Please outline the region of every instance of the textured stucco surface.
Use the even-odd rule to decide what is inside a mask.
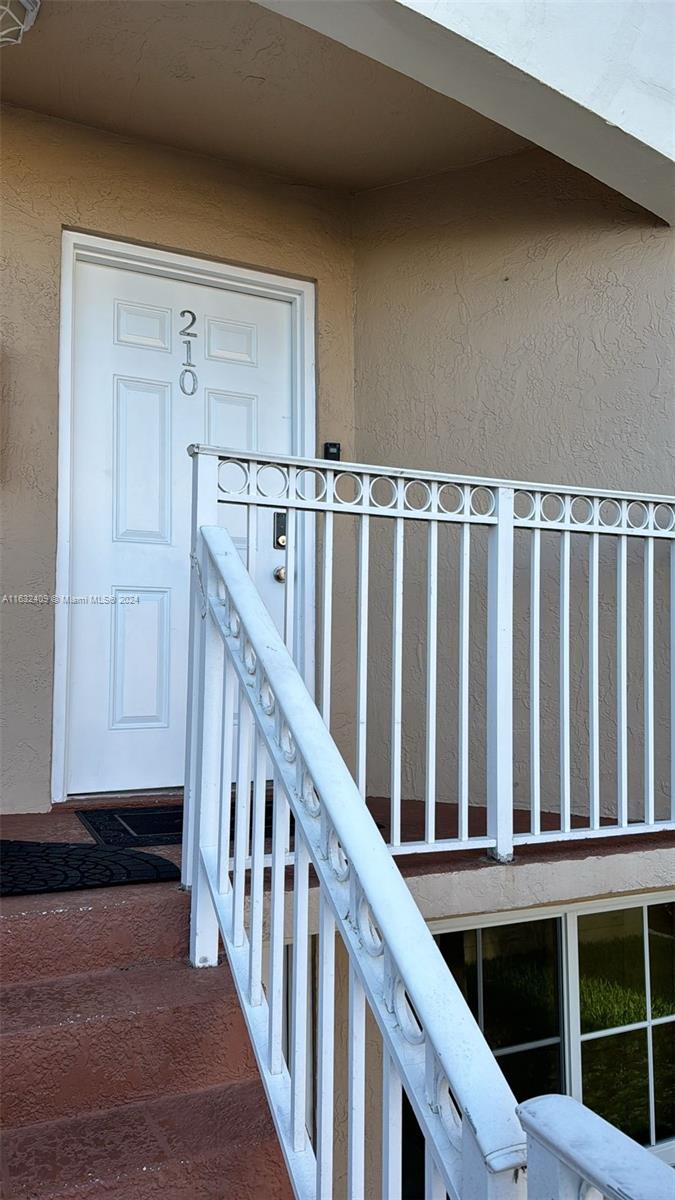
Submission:
[[[471,474],[672,494],[675,489],[675,417],[673,359],[673,233],[648,213],[543,151],[532,150],[508,159],[361,196],[356,209],[355,256],[356,447],[359,460]],[[404,795],[423,795],[424,615],[426,553],[422,530],[410,531],[407,562],[411,579],[403,609],[410,642],[405,657]],[[379,619],[373,622],[370,792],[386,794],[388,782],[391,542],[382,533],[373,548],[373,603]],[[456,795],[457,547],[449,533],[441,544],[441,609],[439,619],[439,689],[442,700],[440,790],[445,797]],[[554,811],[558,803],[557,679],[558,545],[542,542],[543,802]],[[576,791],[587,795],[587,686],[583,678],[587,559],[585,547],[574,547],[572,559],[573,714],[572,769]],[[475,594],[472,610],[471,715],[472,797],[480,799],[484,790],[485,664],[485,538],[473,538]],[[616,713],[614,626],[614,545],[603,547],[604,588],[601,618],[601,717],[604,755],[603,804],[614,803],[613,728]],[[526,632],[527,586],[525,546],[517,551],[516,602],[516,799],[527,802],[526,724],[527,720]],[[656,552],[657,807],[662,814],[667,792],[667,633],[664,627],[667,561]],[[629,701],[631,796],[641,797],[641,763],[638,742],[642,725],[640,629],[631,627]],[[636,614],[641,602],[641,559],[629,553],[629,608]]]
[[[57,465],[59,288],[62,227],[70,227],[317,280],[318,440],[341,439],[346,455],[353,451],[352,362],[352,260],[345,209],[328,193],[231,170],[213,160],[154,147],[14,109],[5,110],[3,132],[3,265],[4,269],[3,468],[4,544],[2,593],[50,593],[54,591]],[[5,811],[45,810],[49,805],[53,636],[53,611],[46,607],[3,606],[3,700],[6,708],[2,742],[2,803]]]
[[[2,592],[53,590],[56,523],[58,308],[61,227],[68,226],[317,279],[318,442],[341,439],[344,458],[441,470],[661,492],[675,491],[673,371],[673,234],[648,213],[540,150],[417,182],[345,198],[230,169],[215,162],[8,108],[5,119],[3,260],[5,269],[4,466],[5,558]],[[47,808],[51,729],[52,611],[4,606],[3,690],[7,711],[3,737],[4,811]],[[388,795],[391,521],[376,521],[371,531],[369,792]],[[425,552],[422,531],[407,523],[403,796],[423,795]],[[332,729],[353,765],[355,638],[355,555],[351,522],[336,521]],[[439,616],[439,797],[453,799],[456,793],[457,611],[453,535],[445,529],[440,542],[442,576]],[[543,805],[557,807],[557,547],[544,544],[543,734]],[[472,545],[477,585],[472,610],[472,797],[484,798],[484,540],[478,532]],[[516,604],[520,658],[516,662],[516,797],[527,802],[527,678],[517,664],[524,661],[525,558],[519,553]],[[612,592],[610,583],[601,635],[602,712],[607,766],[602,801],[614,797],[612,722],[614,718]],[[572,763],[576,791],[586,795],[586,704],[582,672],[574,667]],[[667,664],[665,628],[665,556],[657,556],[657,693],[663,697]],[[631,790],[640,796],[642,699],[630,684]],[[572,634],[583,653],[585,565],[573,550]],[[664,704],[657,713],[658,804],[665,801],[668,729]],[[641,585],[640,562],[629,558],[629,604],[637,607]],[[639,630],[635,631],[631,678],[640,683]]]

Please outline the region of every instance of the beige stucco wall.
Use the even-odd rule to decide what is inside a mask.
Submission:
[[[2,220],[4,358],[3,377],[3,490],[4,530],[3,593],[54,592],[56,530],[59,292],[61,230],[69,227],[313,279],[317,284],[318,443],[328,438],[342,440],[347,455],[353,451],[352,255],[344,203],[322,190],[284,184],[267,177],[231,170],[214,160],[152,146],[9,108],[3,123]],[[2,686],[5,722],[2,737],[2,807],[4,811],[45,810],[49,805],[53,635],[53,609],[2,605]]]
[[[453,471],[666,492],[675,490],[672,327],[673,233],[644,211],[543,152],[535,150],[423,181],[347,197],[231,169],[219,163],[11,109],[5,113],[2,179],[5,331],[3,392],[5,552],[1,592],[52,592],[54,584],[60,238],[64,225],[317,280],[318,442],[341,439],[344,458]],[[49,796],[53,611],[3,605],[3,806],[5,812],[47,808]],[[388,794],[391,522],[372,521],[369,752],[369,791]],[[403,795],[422,795],[425,556],[420,532],[407,525],[407,553]],[[353,528],[336,521],[336,546],[332,728],[353,766],[355,636]],[[456,779],[456,581],[452,577],[452,533],[441,536],[439,796],[453,799]],[[472,796],[480,802],[484,792],[484,588],[478,585],[472,615],[475,638],[472,691]],[[544,802],[555,808],[557,785],[556,684],[556,630],[544,628]],[[527,801],[525,675],[516,671],[516,798]],[[576,785],[585,794],[583,754],[585,700],[579,691],[573,758]],[[603,636],[604,705],[610,728],[612,650],[610,629]],[[666,787],[667,714],[661,709],[657,729],[660,792]],[[657,684],[663,692],[667,662],[665,633],[657,624]],[[556,548],[544,548],[544,572],[555,609]],[[584,565],[572,558],[577,597],[585,595]],[[640,596],[638,561],[630,563],[631,596]],[[584,627],[583,601],[572,610],[573,635]],[[631,698],[631,730],[641,728],[641,706]],[[484,545],[474,538],[475,570],[484,570]],[[639,792],[640,756],[631,754],[632,785]],[[657,564],[657,601],[662,598],[664,557]]]
[[[675,234],[650,214],[543,151],[533,150],[471,168],[362,195],[356,206],[355,253],[356,450],[359,460],[451,472],[673,494],[675,490],[675,419],[673,353],[673,295]],[[405,656],[404,796],[423,795],[424,628],[425,552],[421,530],[410,530],[408,559],[411,583],[403,604],[410,645]],[[379,621],[372,631],[370,791],[388,794],[391,543],[383,535],[373,549],[372,571]],[[456,796],[457,554],[449,533],[441,544],[441,614],[439,620],[439,689],[443,706],[438,787],[447,799]],[[545,534],[543,541],[543,800],[550,809],[558,806],[557,675],[558,546]],[[582,674],[586,623],[587,563],[585,547],[574,546],[572,560],[573,713],[572,782],[584,805],[587,792],[587,686]],[[471,684],[472,798],[482,801],[484,790],[485,627],[484,538],[474,537],[476,573]],[[603,803],[613,805],[616,788],[612,724],[615,719],[613,626],[614,544],[603,547],[604,588],[601,631],[601,713],[604,756]],[[527,556],[518,548],[516,588],[516,799],[528,803],[526,660]],[[657,553],[657,809],[664,816],[668,790],[667,631],[665,627],[668,564],[662,546]],[[629,698],[631,797],[641,797],[641,632],[635,623],[630,629],[631,675]],[[635,546],[629,554],[629,607],[635,615],[641,603],[642,565]]]

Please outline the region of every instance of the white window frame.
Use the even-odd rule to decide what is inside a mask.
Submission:
[[[507,912],[496,912],[429,921],[432,934],[478,930],[495,926],[553,919],[561,921],[562,1040],[563,1044],[566,1092],[583,1102],[581,1055],[583,1042],[596,1038],[635,1029],[647,1029],[650,1117],[652,1137],[654,1129],[652,1027],[675,1021],[672,1017],[651,1019],[651,1009],[647,907],[675,901],[675,889],[554,906],[539,906]],[[641,908],[643,912],[643,943],[645,959],[645,980],[648,1015],[644,1021],[610,1030],[581,1034],[578,957],[578,918],[583,915],[623,910],[629,908]],[[675,1165],[675,1137],[649,1146],[650,1151],[671,1165]]]

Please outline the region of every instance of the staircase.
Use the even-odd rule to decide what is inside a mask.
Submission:
[[[0,1043],[2,1074],[2,1200],[152,1200],[218,1200],[264,1196],[286,1200],[292,1193],[228,966],[197,972],[187,962],[189,898],[172,883],[6,900],[1,919],[4,962]]]

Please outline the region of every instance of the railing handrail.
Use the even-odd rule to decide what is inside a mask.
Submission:
[[[607,488],[585,487],[549,482],[524,481],[505,478],[486,477],[345,461],[336,461],[253,451],[237,448],[195,443],[188,447],[189,456],[202,455],[252,461],[267,464],[275,464],[351,473],[452,484],[491,488],[505,487],[520,491],[617,500],[658,504],[675,504],[675,495],[634,492]]]
[[[556,1159],[564,1164],[584,1182],[596,1188],[610,1200],[663,1200],[673,1192],[673,1170],[650,1152],[595,1113],[571,1097],[560,1095],[545,1095],[519,1105],[518,1112],[526,1132]]]
[[[410,1001],[442,1067],[463,1116],[470,1121],[482,1155],[493,1170],[516,1169],[524,1165],[524,1138],[516,1114],[514,1097],[382,837],[227,531],[223,527],[201,527],[201,534],[213,564],[244,623],[251,647],[276,699],[302,759],[311,766],[312,781],[346,857],[357,876],[376,925],[404,983]]]

